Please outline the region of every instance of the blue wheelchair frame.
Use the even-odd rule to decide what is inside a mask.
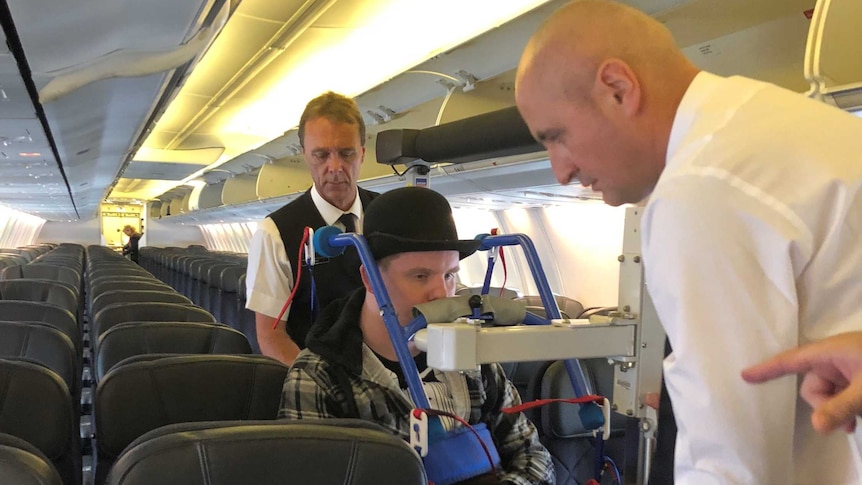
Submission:
[[[418,316],[405,327],[401,326],[372,254],[364,237],[355,233],[340,233],[327,237],[327,243],[334,248],[355,247],[375,295],[385,325],[406,381],[409,395],[417,409],[431,409],[416,366],[407,343],[417,331],[428,326],[423,315]],[[477,237],[481,242],[480,250],[488,251],[503,246],[522,246],[548,318],[544,318],[528,312],[523,323],[531,325],[548,325],[552,319],[561,319],[561,314],[550,288],[534,245],[528,236],[521,233],[495,236],[481,235]],[[446,443],[451,438],[450,446],[458,446],[452,433],[445,432],[438,416],[430,415],[428,419],[428,441],[432,453]],[[591,393],[579,361],[570,358],[565,363],[576,396],[581,397]],[[591,423],[596,424],[595,429],[600,429],[605,422],[598,405],[582,405],[579,413],[584,424]],[[493,253],[489,258],[489,265],[482,294],[487,294],[493,267]],[[600,444],[602,439],[600,430],[597,442],[597,454],[601,455]],[[459,433],[459,442],[463,444],[463,434]],[[429,463],[426,457],[426,469]]]

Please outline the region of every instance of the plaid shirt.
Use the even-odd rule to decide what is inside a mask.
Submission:
[[[307,340],[308,347],[300,353],[290,370],[284,384],[279,419],[358,418],[374,422],[408,440],[409,412],[413,407],[405,391],[400,390],[396,376],[385,367],[369,348],[362,343],[359,315],[366,294],[361,288],[344,300],[334,302],[326,308],[309,333]],[[463,403],[470,424],[485,423],[490,431],[501,459],[502,470],[497,474],[501,483],[517,485],[537,484],[548,485],[555,483],[554,469],[549,453],[539,441],[535,426],[522,414],[502,414],[499,409],[520,404],[520,397],[498,364],[481,366],[480,372],[435,372],[441,382],[464,381],[469,395],[469,404]],[[352,401],[343,393],[348,386],[353,396]]]

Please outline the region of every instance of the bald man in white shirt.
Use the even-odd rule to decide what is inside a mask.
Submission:
[[[585,0],[564,5],[531,38],[520,62],[516,80],[516,103],[533,135],[548,149],[554,173],[563,185],[574,180],[600,191],[608,205],[645,202],[641,228],[647,285],[673,349],[664,362],[664,376],[678,426],[672,478],[677,484],[862,484],[862,463],[856,441],[841,434],[820,435],[811,426],[809,405],[797,397],[797,378],[787,377],[753,387],[740,378],[741,370],[785,349],[859,328],[862,321],[862,119],[770,84],[736,76],[727,78],[701,71],[685,57],[664,25],[636,9],[611,1]]]

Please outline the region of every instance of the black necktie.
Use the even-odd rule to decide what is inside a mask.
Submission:
[[[338,221],[345,226],[345,232],[351,233],[356,231],[354,219],[354,215],[351,213],[344,213],[339,217]]]

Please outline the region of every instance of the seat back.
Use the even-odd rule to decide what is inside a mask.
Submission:
[[[129,444],[144,433],[166,425],[185,422],[251,419],[275,419],[280,405],[282,387],[288,368],[276,360],[262,356],[212,355],[185,355],[119,364],[105,375],[96,388],[94,407],[96,428],[99,433],[97,478],[107,473],[107,465]]]
[[[78,365],[78,359],[73,342],[67,336],[57,329],[49,325],[35,322],[20,322],[0,321],[0,358],[21,358],[37,362],[57,373],[68,387],[73,398],[77,397],[80,390],[80,371]]]
[[[584,310],[583,305],[578,301],[568,297],[559,295],[554,295],[554,298],[560,311],[570,318],[579,318]],[[528,307],[540,307],[545,309],[540,296],[534,295],[528,295],[518,299],[525,301],[525,302]],[[529,310],[536,314],[538,312],[534,310]]]
[[[82,349],[81,334],[74,315],[70,311],[51,304],[25,301],[0,300],[0,317],[5,321],[41,322],[58,329],[70,339],[78,350]]]
[[[280,485],[286,483],[362,485],[427,485],[427,479],[421,459],[402,439],[366,420],[334,420],[271,422],[190,423],[161,428],[141,437],[126,450],[113,467],[107,482],[112,485],[140,485],[158,483],[252,483],[256,485]]]
[[[548,448],[555,466],[558,485],[578,485],[584,483],[594,472],[594,451],[592,433],[582,425],[578,412],[580,406],[571,404],[554,403],[541,407],[538,426],[542,443]],[[563,361],[556,361],[548,367],[542,377],[538,399],[556,398],[571,398],[576,397]],[[614,369],[604,358],[580,359],[582,368],[596,393],[610,398],[613,394]],[[605,454],[612,457],[617,463],[621,463],[623,437],[619,435],[625,430],[626,417],[614,412],[611,416],[611,437],[606,443]]]
[[[130,322],[114,326],[101,336],[96,359],[96,379],[99,380],[118,363],[129,357],[144,354],[250,354],[252,351],[248,341],[243,334],[224,325],[218,324],[187,322]]]
[[[42,279],[56,281],[60,281],[71,284],[76,288],[80,289],[81,285],[81,275],[75,270],[59,266],[47,264],[29,264],[25,265],[10,266],[2,269],[0,273],[0,280],[27,278],[28,279]]]
[[[145,302],[154,302],[177,303],[187,305],[192,305],[192,301],[169,288],[165,290],[116,290],[106,291],[94,297],[91,308],[91,314],[95,315],[100,311],[111,304],[120,303]]]
[[[78,300],[77,293],[66,284],[47,280],[23,278],[19,279],[0,280],[0,299],[7,300],[29,301],[50,303],[75,313],[78,307]]]
[[[201,308],[194,306],[175,303],[145,302],[133,302],[131,303],[116,303],[106,306],[94,315],[91,327],[91,332],[97,339],[106,331],[117,324],[134,321],[198,322],[216,323],[213,316]]]
[[[519,297],[518,291],[510,288],[490,287],[488,294],[508,299],[514,299]],[[463,287],[456,290],[456,295],[480,295],[482,292],[482,286],[476,287]]]
[[[27,362],[0,359],[0,389],[4,390],[0,395],[0,433],[5,433],[27,441],[44,454],[55,466],[65,484],[81,484],[81,459],[79,434],[69,390],[56,373],[40,365]]]
[[[4,484],[25,485],[63,485],[59,474],[49,459],[36,448],[26,441],[11,435],[0,433],[0,483]]]

